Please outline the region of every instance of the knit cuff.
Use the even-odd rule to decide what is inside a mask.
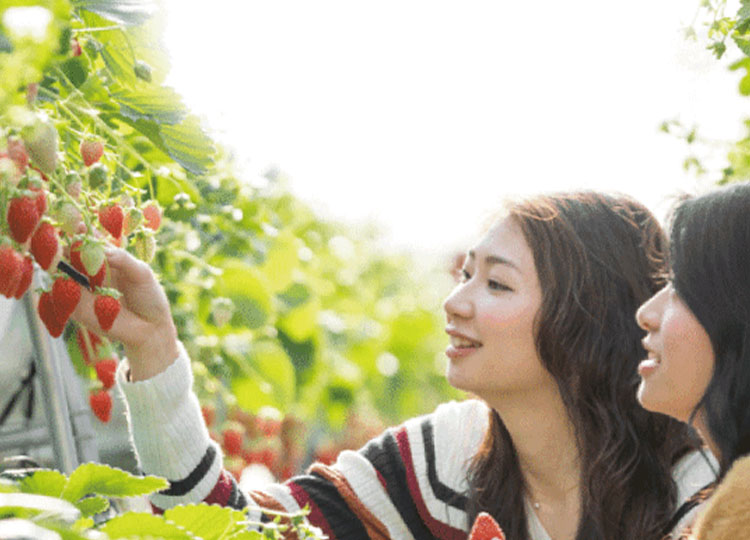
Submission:
[[[145,473],[159,475],[173,482],[185,479],[196,468],[203,458],[211,441],[201,413],[199,402],[192,390],[193,379],[190,367],[190,360],[183,345],[179,343],[179,355],[167,369],[151,378],[135,382],[129,382],[126,376],[129,370],[128,360],[124,359],[118,367],[116,378],[125,398],[131,438],[142,469]],[[210,472],[221,468],[221,453],[218,452]]]

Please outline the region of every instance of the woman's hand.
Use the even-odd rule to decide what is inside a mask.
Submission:
[[[179,354],[177,343],[177,335],[167,298],[149,265],[135,258],[123,249],[109,248],[106,253],[106,259],[108,266],[108,281],[105,285],[115,288],[123,294],[120,298],[121,309],[111,329],[105,333],[101,330],[94,312],[93,306],[95,295],[83,288],[81,299],[72,317],[77,321],[93,331],[123,344],[130,366],[130,377],[132,381],[147,379],[165,370]]]

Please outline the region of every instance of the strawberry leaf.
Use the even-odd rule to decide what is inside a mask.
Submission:
[[[20,483],[21,491],[25,493],[51,496],[55,497],[59,497],[68,481],[65,475],[55,470],[40,470],[25,478]]]
[[[90,494],[97,494],[112,497],[124,497],[146,495],[168,487],[167,480],[152,476],[139,477],[122,470],[95,463],[87,463],[80,466],[70,475],[69,480],[62,494],[62,498],[71,502],[77,502],[84,496]]]
[[[194,537],[177,525],[166,520],[164,517],[147,513],[131,512],[112,518],[99,529],[111,539],[144,537],[155,538],[162,538],[172,540],[192,540]]]
[[[243,525],[239,524],[245,517],[243,513],[227,507],[221,507],[214,505],[200,504],[193,505],[178,506],[165,511],[164,518],[184,528],[204,540],[218,540],[242,530]]]

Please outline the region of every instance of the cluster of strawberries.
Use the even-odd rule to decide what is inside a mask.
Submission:
[[[252,464],[263,464],[279,479],[287,479],[298,469],[304,456],[298,443],[302,438],[300,432],[304,427],[301,422],[291,417],[281,418],[280,415],[266,413],[254,415],[237,408],[230,409],[227,415],[226,421],[220,423],[222,428],[220,432],[215,431],[216,425],[216,415],[214,407],[210,405],[202,405],[202,412],[212,438],[221,444],[225,454],[225,468],[239,480],[243,469]]]
[[[89,396],[90,406],[95,416],[101,421],[105,423],[111,419],[112,401],[110,390],[115,385],[115,375],[119,360],[106,339],[93,332],[79,328],[76,333],[76,341],[84,362],[88,366],[93,366],[98,380],[101,384],[100,388],[91,392]]]
[[[156,248],[153,234],[161,225],[161,208],[153,201],[141,209],[137,208],[130,197],[124,196],[117,202],[92,203],[92,199],[82,197],[81,175],[77,172],[61,172],[57,157],[57,132],[52,124],[41,122],[32,128],[7,138],[6,150],[0,152],[0,206],[5,212],[5,223],[0,224],[0,293],[9,298],[21,299],[32,283],[35,262],[52,277],[52,286],[40,292],[37,308],[38,315],[52,337],[60,337],[82,297],[81,283],[87,282],[94,297],[94,312],[102,332],[111,329],[120,311],[119,291],[104,287],[108,270],[105,255],[106,242],[121,246],[132,232],[137,256],[149,262],[152,258]],[[92,410],[103,421],[109,421],[111,402],[108,390],[115,379],[105,374],[113,371],[111,357],[92,364],[104,388],[91,395]],[[106,177],[106,167],[100,161],[104,153],[104,144],[95,138],[80,142],[79,152],[88,176],[88,187],[92,189],[100,176]],[[91,205],[96,209],[95,219],[100,229],[83,216]],[[92,338],[93,346],[89,352],[96,354],[97,340]],[[81,275],[72,277],[71,267]],[[60,188],[50,191],[51,184]]]

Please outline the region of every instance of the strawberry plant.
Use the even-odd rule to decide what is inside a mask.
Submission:
[[[431,410],[439,402],[453,396],[436,359],[444,345],[440,301],[450,282],[441,275],[420,274],[410,259],[377,251],[377,231],[360,231],[321,218],[286,190],[284,176],[269,170],[262,182],[251,184],[237,172],[227,153],[209,138],[174,90],[162,85],[168,65],[160,50],[160,20],[148,2],[57,0],[36,3],[52,16],[43,37],[32,41],[6,25],[2,16],[9,8],[24,9],[35,2],[7,0],[0,9],[0,293],[12,298],[24,293],[32,259],[48,284],[38,294],[38,314],[52,336],[64,336],[76,371],[90,382],[91,410],[104,422],[111,413],[112,368],[121,350],[98,333],[116,324],[118,307],[104,255],[107,245],[119,245],[151,265],[165,288],[179,332],[193,362],[195,388],[210,419],[214,438],[224,442],[223,432],[241,423],[240,437],[227,436],[225,446],[240,466],[262,462],[279,480],[304,469],[311,454],[331,461],[340,450],[359,446],[386,424]],[[89,290],[97,296],[98,328],[82,329],[68,322],[77,289],[56,273],[62,260],[89,280]]]

